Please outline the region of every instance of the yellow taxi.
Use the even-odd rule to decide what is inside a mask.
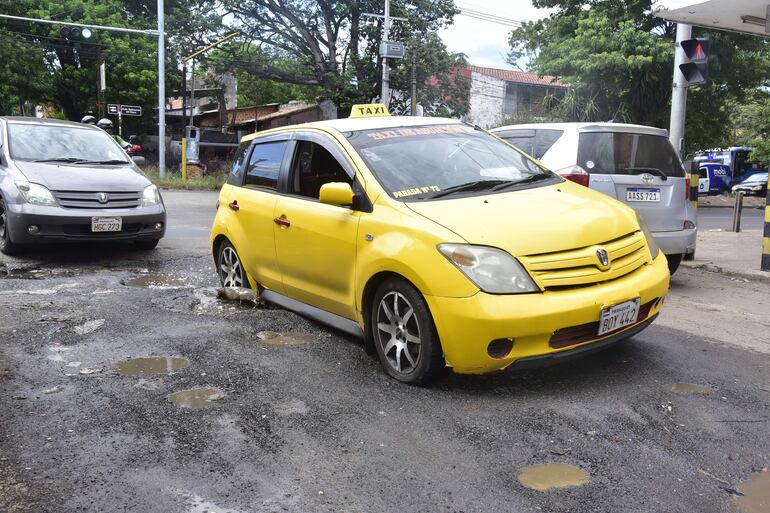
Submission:
[[[635,212],[616,200],[563,179],[511,145],[478,128],[452,119],[388,116],[383,105],[354,106],[351,118],[284,127],[244,137],[226,184],[222,187],[211,235],[211,247],[222,285],[257,289],[263,299],[364,339],[368,347],[375,349],[387,374],[405,383],[426,384],[447,366],[457,373],[477,374],[565,359],[611,345],[646,329],[659,313],[670,282],[666,259]]]

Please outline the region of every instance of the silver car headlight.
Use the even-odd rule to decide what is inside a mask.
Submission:
[[[640,228],[644,235],[653,261],[658,255],[660,251],[659,247],[655,241],[644,220],[643,217],[638,214],[637,213],[637,217]]]
[[[142,201],[141,206],[144,207],[160,204],[161,201],[160,194],[157,187],[154,185],[150,185],[144,189],[142,197]]]
[[[506,252],[497,248],[464,244],[447,243],[438,245],[437,249],[474,284],[485,292],[496,294],[512,294],[538,292],[541,291],[524,268],[516,259]]]
[[[23,199],[28,203],[41,206],[56,206],[57,202],[50,190],[41,185],[24,181],[16,181],[15,183]]]

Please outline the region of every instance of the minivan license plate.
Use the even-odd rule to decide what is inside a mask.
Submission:
[[[120,232],[122,229],[122,217],[92,217],[92,232]]]
[[[636,323],[639,315],[640,297],[635,299],[611,306],[602,310],[599,326],[598,334],[599,336],[622,328]]]
[[[660,188],[627,188],[626,199],[627,201],[644,202],[660,202],[660,195],[661,191]]]

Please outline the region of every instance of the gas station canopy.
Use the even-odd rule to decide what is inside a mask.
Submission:
[[[770,37],[770,0],[659,0],[652,6],[656,15],[666,20],[714,29],[748,33]]]

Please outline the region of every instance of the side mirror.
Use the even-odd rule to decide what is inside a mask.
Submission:
[[[339,206],[349,206],[353,204],[353,198],[354,194],[350,185],[343,182],[331,182],[321,186],[319,194],[319,200],[321,203]]]

